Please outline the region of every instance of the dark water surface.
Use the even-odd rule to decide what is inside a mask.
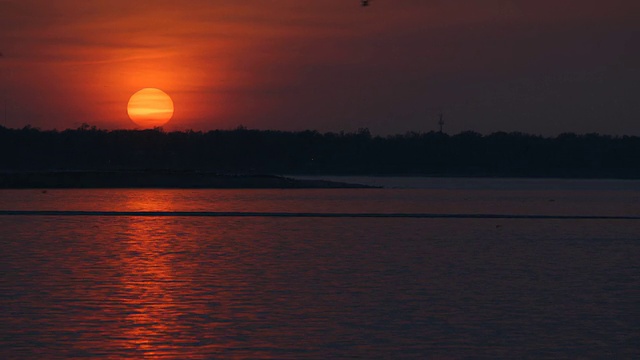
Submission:
[[[338,218],[35,216],[0,216],[0,358],[276,358],[637,358],[640,354],[640,220]],[[132,190],[0,191],[0,210],[193,211],[433,212],[442,208],[448,213],[572,214],[638,216],[636,191],[578,190],[571,192],[551,190],[401,190],[251,190]]]

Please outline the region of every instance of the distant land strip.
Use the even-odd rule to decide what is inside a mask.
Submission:
[[[479,177],[621,179],[640,179],[640,167],[638,163],[640,151],[640,136],[618,136],[566,133],[551,137],[513,132],[498,132],[488,135],[467,131],[454,135],[433,131],[425,133],[412,131],[402,134],[374,136],[364,127],[355,132],[323,133],[314,130],[284,131],[247,129],[241,126],[234,130],[188,131],[165,132],[160,128],[153,130],[102,130],[83,123],[77,130],[41,130],[27,126],[21,129],[10,129],[0,125],[0,182],[0,188],[289,188],[336,188],[330,184],[309,183],[246,175],[235,177],[223,174],[278,174],[305,175]]]
[[[339,189],[378,188],[380,187],[323,180],[303,179],[296,179],[273,175],[247,174],[223,174],[207,171],[146,170],[98,171],[78,170],[80,171],[30,171],[24,172],[0,171],[0,189],[81,189],[104,188],[154,188],[177,189]]]
[[[66,211],[44,210],[0,210],[0,216],[91,216],[114,217],[266,217],[289,218],[415,218],[438,219],[504,219],[579,220],[640,220],[640,216],[614,216],[592,215],[538,215],[516,214],[450,214],[428,213],[321,213],[299,212],[218,212],[196,211]]]

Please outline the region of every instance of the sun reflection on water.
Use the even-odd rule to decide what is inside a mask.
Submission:
[[[130,339],[132,347],[150,354],[160,351],[160,346],[153,340],[164,338],[177,327],[177,322],[175,309],[176,301],[173,295],[174,290],[167,288],[165,284],[173,283],[175,287],[176,278],[168,255],[171,251],[171,245],[160,229],[157,228],[157,222],[144,220],[131,222],[128,231],[130,235],[125,241],[128,250],[122,254],[120,259],[123,271],[122,281],[123,291],[128,295],[121,297],[126,307],[130,309],[125,322],[130,325],[122,327],[127,333],[123,338]]]
[[[0,322],[7,331],[0,334],[0,349],[4,358],[153,358],[157,359],[268,358],[423,358],[425,354],[435,357],[526,357],[533,350],[545,357],[574,353],[578,346],[594,356],[606,358],[613,349],[621,349],[619,358],[634,358],[626,336],[638,327],[628,315],[638,307],[629,296],[639,287],[637,267],[639,226],[636,222],[529,221],[519,220],[503,221],[499,230],[493,222],[479,219],[428,221],[412,219],[204,218],[152,217],[21,216],[0,218],[0,295]],[[268,212],[288,204],[302,210],[318,192],[303,192],[290,202],[272,200],[284,196],[278,192],[129,190],[85,192],[57,198],[69,208],[85,208],[93,203],[102,209],[164,211],[187,209],[244,209],[250,204]],[[23,191],[7,198],[24,201]],[[504,345],[489,344],[486,339],[500,339]],[[358,208],[370,204],[359,199]]]

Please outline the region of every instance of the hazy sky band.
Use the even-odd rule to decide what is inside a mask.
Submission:
[[[640,4],[636,1],[476,1],[378,0],[363,9],[356,0],[299,1],[295,0],[249,0],[241,2],[202,0],[181,1],[77,1],[0,0],[0,80],[5,113],[0,113],[0,124],[12,127],[33,126],[62,129],[86,122],[106,128],[134,128],[125,110],[129,97],[140,88],[157,87],[171,93],[176,111],[168,129],[201,129],[232,128],[241,124],[249,127],[294,130],[311,128],[323,131],[353,130],[366,126],[376,133],[437,130],[437,113],[445,112],[445,130],[490,132],[499,130],[554,134],[566,131],[640,135],[640,108],[636,93],[640,77],[638,44]]]

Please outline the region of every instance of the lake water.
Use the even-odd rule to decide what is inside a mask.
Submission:
[[[359,179],[400,187],[393,189],[325,190],[47,190],[0,190],[0,210],[59,211],[55,216],[0,215],[0,355],[1,359],[72,358],[244,359],[407,358],[640,358],[640,220],[620,219],[640,215],[640,181],[606,181],[439,179]],[[270,217],[273,213],[360,214],[454,214],[551,215],[559,218],[542,219],[474,218],[360,218]],[[78,216],[65,211],[163,212],[162,216]],[[610,216],[607,220],[566,219],[561,216]],[[220,212],[263,213],[245,217],[215,215]],[[178,211],[203,212],[203,216],[170,216]]]

